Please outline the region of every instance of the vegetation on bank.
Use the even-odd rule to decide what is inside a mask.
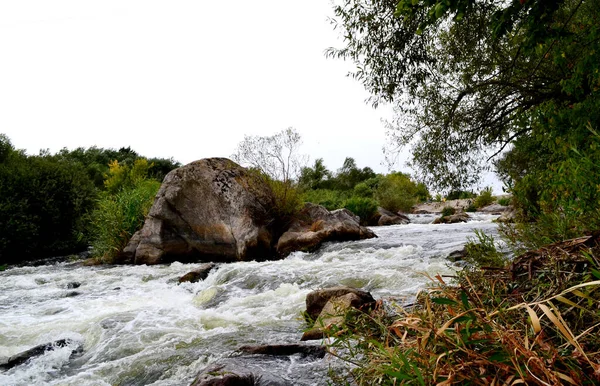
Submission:
[[[501,235],[517,258],[509,266],[493,239],[480,233],[466,246],[469,265],[453,279],[436,277],[431,288],[420,294],[414,308],[396,310],[400,315],[390,315],[381,308],[378,314],[347,317],[346,324],[332,334],[338,337],[333,346],[345,347],[344,355],[357,368],[352,374],[356,384],[422,385],[437,384],[491,385],[495,384],[576,385],[600,383],[600,342],[597,337],[600,314],[598,291],[600,252],[596,235],[600,227],[600,10],[600,1],[538,0],[496,2],[483,0],[383,1],[350,0],[336,4],[334,24],[344,37],[344,47],[327,51],[330,56],[353,60],[357,69],[353,74],[372,95],[372,103],[393,102],[397,116],[387,124],[393,147],[412,145],[412,164],[420,178],[436,189],[463,193],[491,163],[511,194],[511,203],[516,209],[515,223],[501,225]],[[476,198],[473,207],[491,201],[491,191]]]
[[[84,250],[91,244],[95,246],[94,254],[104,254],[105,249],[99,248],[107,232],[119,233],[119,237],[126,237],[131,228],[126,225],[143,219],[144,209],[152,199],[160,182],[167,172],[180,165],[171,159],[145,159],[128,147],[117,150],[96,148],[68,150],[64,149],[56,154],[49,154],[46,150],[32,156],[14,148],[7,136],[0,134],[0,265],[25,261],[38,258],[68,254]],[[105,218],[112,212],[120,211],[123,218],[121,227],[114,223],[108,225]],[[137,199],[145,202],[134,203]],[[106,233],[101,231],[104,226]]]

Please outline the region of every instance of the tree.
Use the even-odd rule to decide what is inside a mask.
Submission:
[[[487,160],[520,138],[529,137],[553,151],[551,142],[560,137],[571,147],[579,147],[589,134],[585,127],[588,121],[593,127],[598,128],[600,41],[599,0],[526,1],[452,0],[415,1],[411,0],[345,0],[335,8],[334,26],[342,31],[346,47],[328,50],[329,56],[352,60],[358,68],[352,75],[359,80],[372,95],[371,103],[393,102],[397,113],[395,119],[387,124],[395,145],[412,146],[412,163],[427,184],[440,189],[462,189],[476,183],[479,172],[488,165]]]
[[[300,186],[305,189],[317,189],[324,188],[324,184],[332,178],[332,173],[327,168],[324,163],[323,158],[319,158],[315,160],[313,167],[303,167],[300,174],[299,181],[298,180]]]
[[[273,179],[286,183],[296,180],[300,176],[301,170],[307,160],[306,156],[298,154],[299,148],[302,143],[301,136],[295,129],[290,127],[279,132],[271,136],[244,136],[244,140],[238,144],[236,151],[231,158],[243,166],[254,168]]]

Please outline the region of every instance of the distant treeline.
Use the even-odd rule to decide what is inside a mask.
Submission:
[[[109,198],[145,181],[161,181],[168,172],[181,165],[172,159],[155,158],[147,159],[128,147],[117,150],[92,147],[87,149],[79,148],[71,151],[64,149],[55,154],[42,150],[39,155],[28,155],[22,150],[15,149],[8,137],[0,133],[0,265],[54,255],[61,255],[83,250],[91,243],[95,229],[92,212]],[[154,184],[155,193],[159,183]],[[109,183],[112,177],[112,191]]]

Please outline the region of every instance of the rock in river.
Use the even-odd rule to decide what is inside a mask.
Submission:
[[[142,229],[135,234],[120,256],[121,262],[140,264],[153,264],[166,263],[174,261],[195,262],[203,261],[228,262],[269,259],[274,255],[272,225],[275,221],[271,210],[274,206],[274,196],[266,181],[230,160],[223,158],[211,158],[194,162],[172,171],[166,176],[158,192]]]
[[[323,242],[330,241],[342,241],[357,240],[377,237],[371,230],[359,225],[359,218],[347,209],[340,209],[329,212],[325,207],[306,202],[305,206],[286,232],[280,237],[277,243],[277,251],[280,255],[285,256],[294,251],[303,251],[308,252],[313,251],[319,248]]]

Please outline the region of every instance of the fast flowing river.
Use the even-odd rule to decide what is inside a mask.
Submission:
[[[375,298],[395,299],[401,302],[409,299],[429,282],[424,273],[432,275],[453,273],[445,256],[461,247],[476,228],[496,236],[496,226],[489,215],[475,215],[470,223],[447,225],[432,225],[433,215],[412,216],[412,224],[372,228],[380,238],[353,242],[327,244],[316,253],[295,253],[280,261],[223,264],[214,269],[204,281],[178,285],[177,279],[199,265],[175,263],[163,266],[110,266],[88,267],[65,263],[33,267],[12,268],[0,273],[0,364],[9,357],[38,345],[68,338],[69,346],[55,349],[7,371],[0,371],[0,385],[189,385],[199,371],[221,358],[230,356],[241,345],[298,343],[305,325],[300,316],[305,307],[305,297],[311,290],[342,284],[370,291]],[[304,359],[292,356],[258,362],[262,370],[274,373],[295,385],[327,385],[327,369],[332,359]],[[70,355],[78,347],[82,348],[78,354]]]

